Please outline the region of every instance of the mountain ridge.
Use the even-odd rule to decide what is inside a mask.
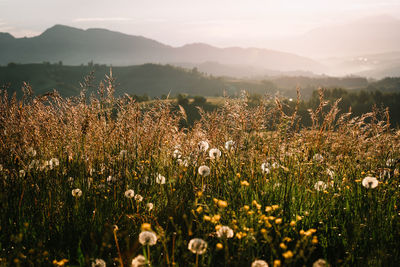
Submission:
[[[26,38],[0,38],[0,49],[7,52],[0,54],[0,64],[6,64],[10,62],[23,63],[39,63],[44,61],[55,62],[61,61],[69,65],[78,65],[93,61],[97,63],[119,65],[133,65],[151,63],[172,64],[176,62],[201,63],[209,61],[216,61],[222,64],[236,64],[251,65],[261,68],[274,69],[280,71],[290,71],[303,70],[316,72],[324,69],[323,65],[311,59],[293,54],[269,49],[232,47],[220,48],[204,43],[193,43],[178,47],[173,47],[142,36],[130,35],[105,29],[93,28],[84,30],[60,24],[56,24],[37,36]]]

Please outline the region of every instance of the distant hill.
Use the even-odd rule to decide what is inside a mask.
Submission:
[[[130,94],[131,95],[147,95],[151,97],[159,97],[163,95],[185,93],[190,95],[213,96],[223,94],[224,89],[228,89],[226,84],[220,79],[206,76],[194,70],[188,70],[168,65],[145,64],[137,66],[117,67],[112,68],[113,75],[116,79],[116,95]],[[84,78],[93,71],[94,75],[92,83],[92,92],[97,91],[98,85],[110,71],[110,67],[105,65],[81,66],[66,66],[54,64],[10,64],[6,67],[0,67],[0,87],[5,86],[10,93],[16,92],[21,95],[21,87],[24,81],[31,84],[35,94],[42,94],[53,91],[55,88],[62,96],[77,96],[81,90],[80,85]]]
[[[322,72],[324,68],[321,64],[311,59],[288,53],[265,49],[232,47],[228,48],[219,48],[204,44],[191,44],[180,47],[172,47],[150,39],[140,36],[127,35],[122,33],[101,29],[92,29],[84,30],[61,25],[56,25],[37,36],[30,38],[15,38],[7,33],[0,33],[0,64],[5,65],[11,62],[20,63],[40,63],[46,61],[54,63],[60,61],[68,65],[80,65],[92,61],[96,63],[123,66],[150,63],[172,64],[177,63],[202,63],[210,61],[231,65],[249,65],[258,68],[280,71],[294,71],[301,70],[305,71]]]
[[[400,20],[388,15],[382,15],[380,16],[368,17],[340,25],[328,26],[317,28],[307,33],[291,39],[281,40],[275,43],[269,43],[270,47],[279,47],[280,50],[293,52],[301,55],[317,57],[347,57],[356,56],[364,54],[372,54],[385,53],[399,50],[400,36]]]

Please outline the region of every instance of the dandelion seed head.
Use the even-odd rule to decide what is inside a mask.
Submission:
[[[166,179],[163,175],[159,174],[158,174],[156,178],[156,183],[159,184],[164,184],[166,183]]]
[[[82,196],[82,192],[81,189],[77,188],[75,189],[73,189],[72,192],[72,196],[76,198],[78,198]]]
[[[233,149],[235,145],[235,142],[232,140],[228,140],[230,141],[225,142],[225,149],[229,151]]]
[[[328,266],[327,262],[323,259],[319,259],[313,263],[312,267],[326,267]]]
[[[181,152],[177,149],[175,149],[172,154],[173,158],[178,159],[182,158],[181,157]]]
[[[362,185],[366,188],[371,189],[369,188],[373,189],[377,187],[379,183],[377,179],[374,177],[366,176],[368,177],[365,177],[362,181]]]
[[[262,260],[255,260],[251,265],[251,267],[268,267],[268,265],[266,261]]]
[[[216,159],[220,158],[222,153],[221,152],[218,148],[214,148],[210,149],[209,153],[209,157],[212,159]]]
[[[147,203],[146,206],[150,212],[152,209],[153,211],[154,205],[153,203]]]
[[[137,194],[137,196],[136,194],[134,198],[137,202],[141,202],[143,199],[143,197],[141,195]]]
[[[126,198],[130,199],[134,197],[135,196],[134,191],[135,190],[130,189],[126,191],[125,192],[124,194]]]
[[[106,267],[106,262],[102,259],[95,259],[95,261],[93,261],[91,266],[94,267]]]
[[[143,267],[147,265],[146,260],[146,259],[143,255],[139,255],[137,256],[133,259],[131,263],[131,267]]]
[[[205,253],[207,249],[207,242],[202,239],[198,238],[194,238],[189,241],[188,248],[192,253],[196,254],[201,255]]]
[[[209,143],[206,141],[201,141],[198,143],[198,147],[200,151],[205,152],[209,149]]]
[[[261,164],[261,169],[264,174],[268,174],[270,173],[270,169],[268,168],[270,168],[270,164],[269,163],[265,163],[265,162]]]
[[[326,183],[322,181],[319,181],[315,183],[314,186],[315,190],[320,191],[322,191],[326,189],[327,187]]]
[[[203,165],[198,168],[198,172],[200,175],[205,177],[206,176],[210,175],[210,168],[207,166]]]
[[[232,229],[228,226],[221,226],[216,233],[217,235],[217,237],[222,238],[232,238],[234,235],[234,233]]]
[[[157,237],[155,233],[152,231],[142,231],[139,235],[139,242],[143,245],[147,245],[151,246],[155,245],[157,241]]]

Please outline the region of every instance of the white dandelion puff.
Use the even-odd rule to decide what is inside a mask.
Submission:
[[[188,250],[189,250],[193,253],[199,255],[201,255],[205,253],[207,249],[207,242],[202,239],[198,238],[195,238],[190,240],[188,246]]]
[[[153,203],[147,203],[146,206],[150,212],[152,209],[153,211],[154,205]]]
[[[335,172],[334,171],[330,169],[326,169],[326,173],[329,177],[330,175],[330,178],[334,179],[333,178],[335,174]]]
[[[141,195],[137,194],[138,195],[135,195],[134,199],[138,202],[139,202],[143,201],[143,197]]]
[[[216,235],[217,233],[217,237],[222,238],[232,238],[234,235],[234,233],[232,229],[228,226],[222,226],[217,230]]]
[[[156,178],[156,183],[160,184],[164,184],[166,183],[166,179],[163,175],[159,174],[158,175]]]
[[[323,259],[319,259],[313,263],[312,267],[325,267],[329,266],[325,260]]]
[[[235,145],[235,142],[232,140],[228,140],[230,141],[225,142],[225,149],[229,151],[233,149]]]
[[[52,169],[57,166],[59,166],[59,160],[56,158],[52,158],[51,160],[50,158],[49,165],[50,169]]]
[[[189,163],[187,159],[185,159],[183,160],[179,158],[177,161],[180,166],[184,167],[188,167],[189,165]]]
[[[94,267],[106,267],[106,262],[102,259],[95,259],[95,261],[93,261],[91,266]]]
[[[106,179],[109,184],[116,182],[117,178],[110,175],[111,176],[106,177],[108,178]]]
[[[280,164],[276,162],[275,162],[270,166],[274,169],[276,169],[280,167]]]
[[[143,267],[147,265],[146,259],[143,255],[139,255],[133,259],[131,263],[131,267]]]
[[[268,265],[266,261],[262,260],[255,260],[251,265],[251,267],[268,267]]]
[[[205,152],[209,149],[209,143],[206,141],[201,141],[198,143],[198,147],[200,151]]]
[[[322,191],[326,189],[327,187],[326,183],[322,181],[319,181],[314,184],[314,188],[318,191]]]
[[[261,169],[264,174],[269,174],[270,172],[270,168],[269,170],[270,165],[269,163],[265,163],[265,162],[261,164]]]
[[[373,189],[377,187],[379,183],[377,179],[374,177],[368,177],[370,176],[366,177],[362,180],[362,184],[364,187],[369,189],[369,188]]]
[[[203,165],[198,168],[198,172],[200,175],[205,177],[206,176],[210,175],[210,168],[207,166]]]
[[[142,231],[139,235],[139,242],[143,245],[147,245],[151,246],[155,245],[157,241],[157,237],[155,233],[152,231]]]
[[[135,196],[134,191],[135,190],[130,189],[126,191],[125,192],[124,194],[126,198],[130,199],[134,197]]]
[[[73,189],[72,192],[72,196],[76,198],[78,198],[82,196],[82,192],[81,189],[77,188],[75,189]]]
[[[209,157],[212,159],[217,159],[221,157],[221,151],[217,148],[212,148],[214,149],[210,149],[209,153]]]
[[[172,154],[173,158],[178,159],[180,159],[182,155],[181,156],[181,152],[177,149],[175,149]]]
[[[23,178],[24,176],[25,178],[25,170],[21,169],[19,172],[19,177]]]

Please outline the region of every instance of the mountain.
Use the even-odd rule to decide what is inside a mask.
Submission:
[[[355,56],[363,54],[376,54],[399,50],[400,36],[400,20],[388,15],[382,15],[378,16],[368,17],[337,25],[327,26],[320,27],[292,39],[281,40],[274,42],[270,42],[270,47],[277,47],[281,50],[287,51],[311,57],[334,57]]]
[[[180,47],[172,47],[141,36],[135,36],[102,29],[90,29],[84,30],[61,25],[55,25],[38,36],[27,38],[15,38],[6,33],[0,33],[0,64],[6,65],[10,62],[21,63],[57,62],[61,61],[66,64],[71,65],[85,64],[90,61],[97,63],[123,66],[150,63],[172,64],[177,63],[201,63],[211,61],[229,65],[250,65],[256,68],[268,69],[280,71],[293,71],[300,70],[318,72],[323,71],[323,66],[314,60],[288,53],[265,49],[232,47],[228,48],[219,48],[204,44],[191,44]]]

